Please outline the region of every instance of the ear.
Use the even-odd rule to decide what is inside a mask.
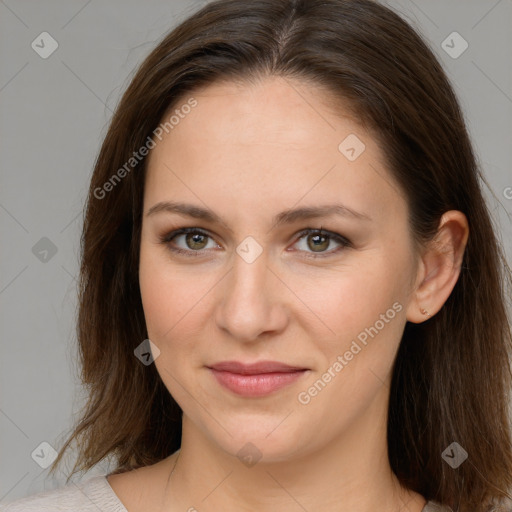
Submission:
[[[458,279],[469,232],[467,217],[461,212],[454,209],[444,213],[440,221],[437,233],[420,257],[416,281],[406,313],[407,320],[413,323],[420,323],[435,315],[440,310],[451,293]],[[429,315],[421,313],[422,309],[426,310]]]

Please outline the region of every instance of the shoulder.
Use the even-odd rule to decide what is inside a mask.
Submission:
[[[0,512],[74,512],[78,510],[82,512],[97,512],[101,510],[105,512],[127,512],[125,507],[119,502],[109,485],[104,475],[89,478],[77,483],[71,483],[56,489],[43,491],[33,495],[7,503],[0,504]]]

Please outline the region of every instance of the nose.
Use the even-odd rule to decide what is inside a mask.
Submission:
[[[289,322],[289,318],[286,306],[286,287],[268,265],[267,253],[265,251],[253,262],[249,263],[237,254],[234,255],[233,267],[223,280],[223,286],[217,290],[219,297],[216,307],[215,318],[217,326],[239,342],[252,342],[260,340],[265,335],[274,335],[283,332]]]

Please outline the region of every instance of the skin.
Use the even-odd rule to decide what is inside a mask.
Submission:
[[[400,189],[385,166],[383,156],[374,139],[356,121],[332,110],[324,92],[307,84],[271,76],[256,84],[217,83],[193,92],[198,103],[150,153],[144,195],[144,212],[140,251],[140,288],[149,337],[161,352],[154,362],[163,382],[183,410],[183,437],[181,450],[157,464],[108,478],[109,482],[128,510],[269,511],[371,512],[376,510],[420,512],[427,501],[420,495],[400,487],[387,459],[386,421],[391,370],[406,321],[423,323],[428,317],[419,311],[423,307],[434,317],[449,296],[457,280],[468,233],[467,218],[459,211],[449,211],[443,216],[435,243],[416,252],[408,227],[408,208]],[[219,385],[206,366],[224,360],[253,361],[272,360],[310,369],[298,381],[263,398],[240,397]],[[297,395],[311,387],[366,328],[372,326],[397,302],[401,308],[307,405],[299,402]],[[337,203],[370,216],[371,221],[333,215],[276,226],[271,218],[285,209]],[[147,216],[149,209],[160,201],[180,201],[211,209],[224,220],[218,224],[165,211]],[[352,245],[343,249],[333,237],[315,252],[314,234],[298,236],[300,230],[321,228],[350,239]],[[182,234],[166,245],[159,238],[181,227],[198,227],[210,235],[196,246]],[[350,133],[365,143],[365,150],[351,162],[337,148]],[[264,251],[250,264],[235,250],[250,235]],[[250,441],[263,457],[251,468],[241,463],[236,453]],[[189,257],[171,252],[170,245],[192,252],[202,249],[201,257]],[[172,479],[167,478],[180,454]],[[326,257],[306,258],[319,252]]]

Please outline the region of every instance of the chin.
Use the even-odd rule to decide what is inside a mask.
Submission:
[[[215,427],[215,432],[208,431],[208,437],[224,451],[230,455],[237,458],[249,467],[257,463],[274,463],[283,462],[300,455],[310,443],[306,442],[310,437],[303,427],[297,424],[289,423],[285,425],[288,412],[277,415],[265,416],[253,414],[243,417],[233,417],[232,421],[220,421],[227,430]]]

